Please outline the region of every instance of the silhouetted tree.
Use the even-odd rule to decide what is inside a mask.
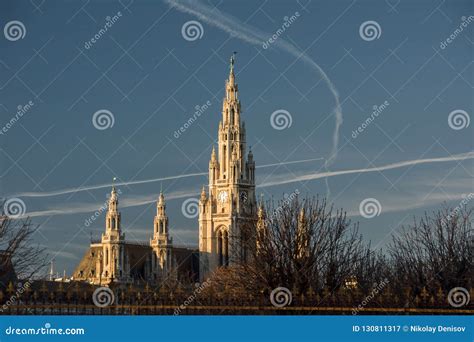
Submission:
[[[0,252],[2,257],[0,261],[0,274],[13,271],[7,269],[12,267],[19,279],[29,279],[40,276],[47,263],[46,257],[44,253],[45,249],[32,241],[32,237],[39,226],[33,226],[30,218],[11,218],[3,213],[0,216]]]
[[[444,208],[428,216],[427,214],[418,221],[414,218],[414,224],[402,228],[401,234],[394,236],[389,248],[392,264],[392,282],[397,289],[410,288],[417,294],[424,286],[429,291],[435,292],[439,287],[446,292],[455,287],[464,287],[469,288],[473,285],[474,275],[474,262],[473,233],[471,221],[472,209],[460,208],[453,210]]]
[[[359,286],[365,288],[382,279],[386,271],[384,258],[370,250],[369,245],[363,242],[357,224],[352,224],[342,210],[335,210],[324,201],[317,198],[308,198],[301,201],[297,196],[277,203],[269,202],[264,209],[261,204],[255,221],[241,228],[241,240],[236,239],[235,246],[233,246],[234,256],[228,269],[215,273],[211,282],[216,286],[239,287],[248,291],[269,290],[281,286],[306,292],[311,286],[315,291],[325,287],[332,291],[344,286],[346,280],[352,277],[356,278]],[[240,240],[247,247],[245,252],[235,253],[241,251]]]

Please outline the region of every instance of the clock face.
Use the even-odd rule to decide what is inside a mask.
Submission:
[[[227,191],[220,191],[218,195],[218,199],[221,203],[225,203],[226,202],[228,198],[228,194]]]
[[[241,191],[240,194],[240,199],[242,203],[247,203],[248,197],[248,195],[246,191]]]

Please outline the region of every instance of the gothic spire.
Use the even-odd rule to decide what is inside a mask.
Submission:
[[[230,59],[230,68],[229,77],[227,81],[226,92],[227,90],[227,98],[229,99],[236,100],[237,98],[237,86],[235,82],[234,66],[235,62],[235,56],[236,52],[234,52]]]
[[[217,160],[215,149],[215,148],[213,145],[211,156],[211,162],[216,162]]]

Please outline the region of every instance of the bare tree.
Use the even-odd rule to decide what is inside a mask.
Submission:
[[[225,271],[216,273],[212,279],[213,284],[239,286],[248,291],[267,290],[282,286],[300,291],[307,291],[310,287],[316,290],[326,287],[330,290],[337,290],[350,277],[360,278],[360,286],[366,286],[384,276],[380,271],[383,263],[379,257],[370,250],[369,245],[363,243],[356,224],[352,225],[344,212],[340,210],[334,211],[325,201],[318,198],[307,198],[301,201],[296,195],[294,198],[276,203],[270,201],[265,208],[260,206],[256,221],[241,228],[242,240],[237,240],[238,245],[243,241],[246,246],[245,258],[239,255],[231,262],[232,266]],[[234,246],[233,251],[243,250]]]
[[[415,218],[413,224],[403,228],[402,233],[398,236],[394,236],[389,248],[389,252],[392,260],[392,280],[396,288],[411,288],[415,293],[419,293],[424,286],[428,291],[432,289],[437,290],[440,286],[443,291],[448,291],[452,288],[460,286],[470,288],[474,281],[474,249],[472,243],[473,232],[471,221],[472,209],[460,208],[453,210],[445,207],[430,216],[426,214],[418,222]]]
[[[2,213],[0,216],[0,251],[2,258],[0,265],[0,273],[13,271],[6,269],[12,267],[17,276],[22,279],[30,279],[34,277],[40,276],[47,263],[46,257],[44,252],[44,248],[33,242],[32,236],[38,228],[38,226],[33,226],[29,218],[12,218]]]

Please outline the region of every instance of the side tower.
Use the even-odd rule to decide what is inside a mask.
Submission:
[[[154,219],[154,231],[153,238],[149,241],[152,248],[152,256],[151,263],[152,277],[155,281],[168,275],[171,270],[171,261],[172,240],[169,236],[168,218],[166,214],[166,206],[164,196],[161,191],[157,203],[157,213]]]
[[[218,129],[218,152],[213,148],[209,165],[209,187],[208,192],[203,188],[199,204],[199,239],[200,261],[200,279],[205,279],[207,275],[218,267],[238,262],[245,262],[248,254],[248,249],[247,239],[244,235],[244,227],[254,228],[257,211],[255,192],[255,164],[251,150],[246,156],[246,136],[245,123],[241,121],[241,106],[238,96],[238,87],[235,80],[234,68],[235,56],[233,55],[230,60],[230,72],[225,84],[225,98],[223,99],[222,116]],[[248,234],[254,236],[254,232],[250,231]]]
[[[108,208],[106,218],[106,231],[102,235],[101,240],[102,248],[101,255],[99,259],[101,264],[100,271],[100,283],[109,283],[113,281],[127,281],[129,270],[128,271],[125,249],[125,235],[121,231],[121,215],[118,209],[118,196],[115,187],[113,185],[108,204]]]

